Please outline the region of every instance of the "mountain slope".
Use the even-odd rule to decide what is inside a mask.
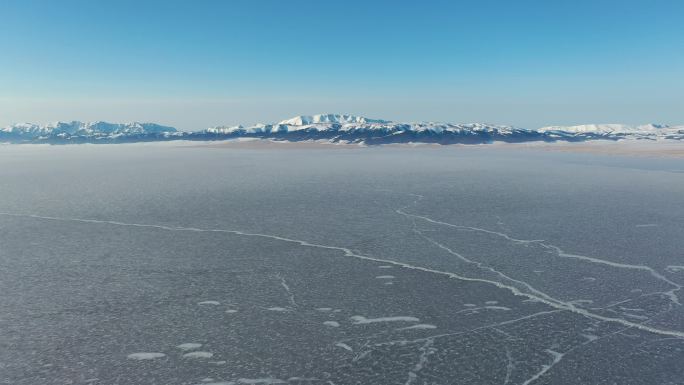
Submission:
[[[451,143],[487,143],[495,141],[512,142],[537,141],[579,141],[601,139],[611,140],[630,139],[684,139],[684,126],[673,127],[662,125],[650,124],[639,126],[631,126],[619,124],[595,124],[576,126],[553,126],[532,130],[509,126],[478,123],[462,124],[427,122],[404,123],[347,115],[327,115],[299,116],[272,124],[261,124],[250,126],[216,127],[205,130],[205,134],[220,137],[246,137],[267,138],[279,140],[327,140],[335,142],[344,142],[372,144],[418,142],[450,144]]]
[[[43,126],[29,123],[22,123],[0,128],[0,138],[11,139],[22,141],[51,141],[60,140],[76,142],[83,141],[109,140],[119,138],[151,137],[167,135],[178,132],[175,128],[152,123],[141,123],[137,122],[127,123],[110,123],[101,121],[89,122],[72,121],[51,123]]]
[[[0,129],[0,141],[17,143],[107,143],[176,140],[222,140],[246,137],[290,141],[308,141],[312,140],[373,145],[377,144],[400,143],[478,144],[495,142],[558,141],[617,140],[627,139],[656,140],[666,139],[684,140],[684,126],[671,126],[652,124],[633,126],[621,124],[592,124],[573,126],[550,126],[533,130],[504,125],[477,123],[461,124],[430,122],[396,122],[359,116],[339,114],[310,115],[298,116],[275,123],[246,126],[220,126],[193,132],[179,132],[175,128],[151,123],[109,123],[100,121],[94,122],[59,122],[42,126],[28,123],[16,124]]]

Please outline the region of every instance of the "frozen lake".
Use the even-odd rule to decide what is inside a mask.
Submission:
[[[140,145],[0,146],[0,384],[67,384],[684,384],[684,160],[565,153],[493,146],[430,148],[226,148],[169,143]]]

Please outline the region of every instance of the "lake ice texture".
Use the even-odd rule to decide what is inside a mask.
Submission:
[[[576,154],[494,146],[456,147],[301,149],[241,149],[165,143],[140,145],[0,146],[0,383],[13,385],[78,384],[684,384],[684,172],[684,160]]]

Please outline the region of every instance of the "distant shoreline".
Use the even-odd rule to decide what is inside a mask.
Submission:
[[[231,140],[216,142],[175,142],[176,147],[203,147],[212,148],[265,150],[270,149],[296,150],[301,149],[355,149],[364,148],[368,149],[377,148],[432,148],[436,149],[459,148],[478,149],[493,148],[523,150],[530,150],[558,152],[601,154],[608,155],[667,158],[684,158],[684,141],[604,141],[572,142],[538,142],[510,143],[498,142],[490,144],[450,144],[444,145],[428,143],[396,144],[388,144],[376,146],[370,146],[351,143],[334,143],[319,141],[276,141],[264,139],[257,139],[253,140]]]
[[[536,149],[544,151],[549,151],[575,153],[581,153],[623,156],[658,158],[684,158],[684,143],[677,141],[592,141],[588,142],[578,142],[572,143],[564,142],[531,144],[533,143],[513,144],[510,148],[519,148],[517,147]]]
[[[638,140],[623,140],[619,141],[601,140],[578,142],[544,142],[540,141],[515,143],[497,142],[486,144],[446,144],[424,143],[397,143],[377,145],[368,145],[361,143],[355,143],[320,141],[292,141],[251,138],[242,138],[217,141],[201,141],[185,140],[119,143],[74,143],[70,145],[95,147],[104,146],[164,146],[176,148],[196,148],[219,149],[252,150],[357,150],[392,149],[404,149],[408,151],[415,149],[454,150],[462,150],[475,151],[489,149],[520,151],[555,152],[597,154],[601,155],[618,156],[679,159],[684,158],[684,141],[676,140],[644,141]],[[0,147],[28,146],[43,147],[61,147],[66,146],[61,144],[57,145],[45,143],[0,143]]]

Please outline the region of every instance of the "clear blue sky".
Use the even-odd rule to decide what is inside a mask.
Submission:
[[[521,0],[439,1],[274,1],[61,1],[0,0],[0,125],[29,120],[38,124],[56,120],[156,121],[186,129],[199,129],[215,125],[274,121],[300,114],[342,112],[395,120],[478,121],[512,124],[532,128],[543,125],[600,122],[642,123],[647,122],[684,123],[684,1]]]

